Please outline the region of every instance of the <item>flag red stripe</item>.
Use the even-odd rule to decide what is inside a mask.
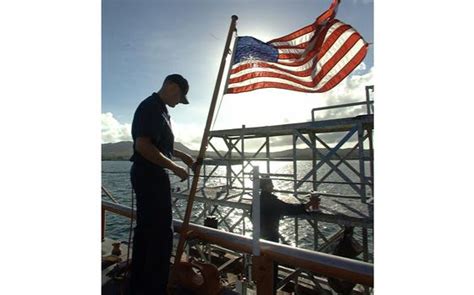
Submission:
[[[290,41],[308,33],[315,30],[316,28],[314,23],[311,24],[305,27],[287,35],[276,39],[274,39],[266,43],[282,42],[285,42]]]
[[[324,86],[318,89],[318,92],[323,92],[327,91],[331,89],[335,86],[353,71],[362,61],[365,57],[368,50],[368,44],[366,43],[351,60],[351,61],[344,66],[339,72],[326,83],[325,82]]]

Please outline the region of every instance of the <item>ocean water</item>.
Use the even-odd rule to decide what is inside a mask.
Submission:
[[[102,184],[122,205],[131,206],[132,191],[129,174],[131,163],[127,161],[102,161]],[[306,220],[298,219],[298,244],[295,239],[295,219],[287,216],[280,221],[280,233],[288,244],[311,250],[313,249],[314,234],[313,229]],[[347,207],[348,206],[367,215],[367,206],[358,201],[338,198],[328,198],[322,197],[321,206],[323,211],[344,213],[353,216],[359,216]],[[112,213],[106,213],[106,236],[121,241],[127,241],[129,236],[130,220]],[[318,191],[343,195],[356,195],[355,191],[348,185],[343,185],[336,183],[325,183],[318,186]],[[270,173],[288,174],[293,173],[293,162],[278,162],[270,162]],[[341,229],[337,224],[319,222],[319,230],[328,238]],[[294,183],[281,177],[274,180],[275,189],[292,191]],[[311,168],[311,161],[299,161],[297,168],[298,179],[303,178]],[[188,182],[179,182],[178,178],[170,173],[173,190],[185,190]],[[245,217],[245,234],[242,226],[238,226],[234,232],[251,236],[251,220]],[[284,201],[292,203],[300,203],[292,194],[275,192],[277,196]],[[242,210],[235,210],[225,220],[232,225],[242,217]],[[353,182],[359,182],[356,174],[344,165],[338,166]],[[225,178],[210,178],[206,184],[207,187],[225,185]],[[373,261],[373,231],[368,229],[369,260]],[[344,180],[335,173],[331,173],[325,180],[329,182],[340,182]],[[266,162],[252,162],[252,166],[258,165],[261,173],[268,173]],[[331,169],[325,163],[318,171],[318,179],[326,174]],[[354,231],[354,237],[362,244],[362,230],[356,227]],[[304,183],[299,191],[308,192],[312,190],[312,182]],[[220,167],[213,172],[213,176],[225,176],[225,167]],[[195,202],[192,212],[201,212],[205,205]],[[178,200],[177,205],[183,213],[186,205],[185,200]],[[220,213],[224,216],[229,212],[231,208],[221,208]],[[253,187],[250,179],[246,178],[245,187]],[[348,162],[358,170],[358,161],[350,161]],[[252,168],[250,164],[244,171],[249,174]],[[206,174],[210,173],[213,167],[206,166]],[[177,212],[173,212],[173,218],[180,219]],[[366,166],[366,175],[369,175],[369,168]],[[373,194],[368,188],[368,197]],[[102,200],[109,200],[104,194]],[[324,241],[319,239],[320,244]]]

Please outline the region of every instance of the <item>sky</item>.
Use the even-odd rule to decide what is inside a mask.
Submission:
[[[316,17],[329,7],[331,0],[295,0],[291,1],[273,0],[229,0],[225,1],[211,0],[194,1],[190,0],[161,1],[151,0],[126,1],[122,0],[102,0],[102,143],[131,140],[130,129],[134,111],[141,101],[160,88],[164,78],[170,73],[180,73],[190,82],[189,105],[179,105],[170,110],[176,140],[194,149],[198,150],[205,123],[232,14],[238,15],[237,30],[239,36],[252,36],[265,42],[292,32],[313,22]],[[265,89],[239,94],[224,95],[212,130],[222,129],[260,126],[308,121],[311,117],[311,109],[315,107],[365,100],[365,85],[373,85],[373,57],[374,45],[370,44],[366,58],[359,67],[336,87],[325,93],[302,93],[279,89]],[[341,1],[336,18],[354,27],[368,43],[373,43],[373,1],[348,0]],[[328,114],[321,113],[319,119],[327,118]],[[356,115],[353,111],[342,115]]]

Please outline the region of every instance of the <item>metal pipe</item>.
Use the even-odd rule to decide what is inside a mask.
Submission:
[[[315,119],[314,115],[315,111],[325,110],[330,109],[346,107],[354,106],[363,105],[373,104],[374,103],[373,99],[372,101],[368,100],[368,101],[359,102],[351,103],[336,105],[321,107],[317,108],[313,108],[311,111],[312,117],[312,121],[315,121]]]

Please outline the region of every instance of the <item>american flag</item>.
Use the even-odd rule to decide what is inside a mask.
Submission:
[[[314,23],[285,36],[270,41],[266,43],[252,37],[237,37],[234,56],[227,86],[226,93],[239,93],[264,88],[279,88],[304,92],[326,92],[335,86],[354,70],[363,60],[367,52],[368,45],[359,33],[350,26],[334,18],[340,0],[333,0],[329,9],[319,16]]]

